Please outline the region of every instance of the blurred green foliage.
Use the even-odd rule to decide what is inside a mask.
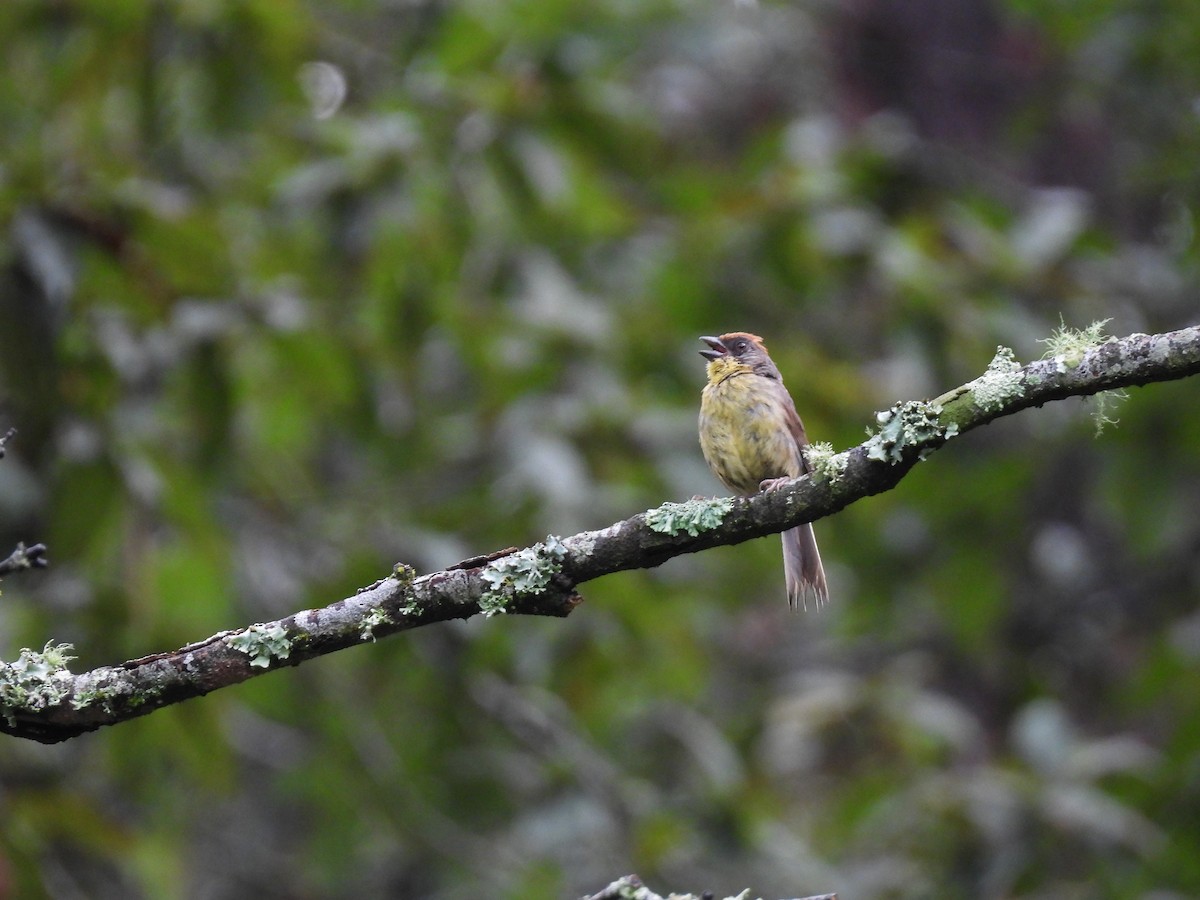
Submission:
[[[1031,359],[1054,327],[1112,317],[1112,333],[1165,330],[1195,320],[1199,29],[1187,4],[871,0],[847,4],[411,0],[393,3],[18,1],[0,5],[0,423],[21,431],[0,468],[0,539],[48,542],[52,569],[7,579],[0,614],[3,659],[50,640],[74,642],[80,668],[110,663],[340,598],[405,562],[424,572],[482,552],[603,525],[668,500],[718,492],[696,447],[700,335],[744,328],[765,335],[814,439],[856,444],[876,410],[975,378],[1002,342]],[[894,490],[817,525],[835,602],[821,613],[788,614],[776,538],[586,584],[586,603],[564,622],[506,618],[444,625],[348,651],[55,747],[0,745],[0,897],[575,897],[634,870],[656,889],[856,897],[1168,897],[1200,894],[1200,617],[1196,384],[1133,390],[1115,429],[1094,440],[1087,405],[1067,401],[957,439]]]

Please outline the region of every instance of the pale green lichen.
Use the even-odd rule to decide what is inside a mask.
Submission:
[[[1129,398],[1128,392],[1123,389],[1114,389],[1097,394],[1090,398],[1096,405],[1092,415],[1095,426],[1095,436],[1099,437],[1107,427],[1119,425],[1119,420],[1111,415],[1115,408]]]
[[[273,658],[284,659],[289,657],[293,642],[286,629],[278,623],[252,625],[238,633],[224,638],[224,642],[230,647],[251,657],[250,666],[267,668]]]
[[[836,481],[845,473],[849,460],[849,454],[837,454],[830,442],[818,442],[809,445],[805,450],[805,456],[811,469],[818,477],[822,477],[831,481]]]
[[[894,405],[891,409],[875,414],[880,427],[865,444],[868,458],[893,464],[902,462],[906,448],[954,437],[958,431],[957,423],[942,424],[940,420],[941,406],[920,401],[908,401]],[[926,446],[919,451],[919,458],[923,460],[934,447]]]
[[[999,346],[993,359],[989,364],[983,375],[971,382],[969,386],[976,403],[983,410],[997,410],[1006,402],[1020,395],[1022,390],[1022,368],[1009,347]]]
[[[74,685],[75,676],[70,672],[67,664],[74,658],[69,652],[74,648],[70,643],[55,644],[49,641],[41,651],[34,651],[28,648],[21,649],[17,661],[0,663],[0,708],[11,725],[14,721],[14,711],[19,710],[38,710],[57,705],[68,697]]]
[[[1038,341],[1048,347],[1042,359],[1054,359],[1058,370],[1061,373],[1077,367],[1087,351],[1110,339],[1104,335],[1104,328],[1112,319],[1097,320],[1084,329],[1075,329],[1067,327],[1060,316],[1060,326],[1052,332],[1051,337]]]
[[[416,570],[412,566],[402,563],[395,563],[391,577],[398,582],[405,595],[405,603],[399,607],[400,614],[406,616],[416,615],[419,611],[419,607],[411,591],[411,587],[416,578]]]
[[[733,506],[732,498],[695,498],[684,503],[669,502],[645,512],[644,517],[647,525],[654,531],[673,536],[684,532],[694,537],[702,533],[719,527]]]
[[[105,673],[104,670],[95,670],[77,678],[75,690],[71,698],[72,709],[79,710],[95,705],[100,705],[107,713],[112,714],[118,701],[125,707],[133,709],[154,701],[162,694],[162,688],[158,683],[135,684]]]
[[[366,640],[375,641],[374,629],[378,627],[392,624],[393,620],[387,612],[380,608],[376,608],[369,611],[362,619],[360,636],[362,640]]]
[[[596,543],[596,538],[594,533],[583,533],[575,536],[572,545],[572,550],[581,558],[586,558],[591,556],[595,549]]]
[[[416,569],[407,564],[398,562],[394,565],[391,577],[395,580],[399,582],[402,587],[407,587],[412,584],[416,577]]]
[[[102,688],[91,688],[73,693],[71,699],[71,705],[74,710],[81,710],[94,704],[103,703],[107,711],[111,709],[110,701],[113,693]]]
[[[515,596],[540,594],[561,569],[561,564],[568,550],[557,536],[549,535],[545,541],[491,562],[480,571],[480,577],[491,586],[480,598],[478,605],[486,618],[506,612],[508,604]]]
[[[1042,359],[1052,359],[1059,374],[1079,367],[1086,352],[1114,338],[1104,335],[1104,328],[1112,319],[1095,320],[1084,329],[1068,328],[1060,316],[1060,326],[1054,330],[1049,338],[1038,341],[1047,347]],[[1117,389],[1099,393],[1093,398],[1096,405],[1093,414],[1096,436],[1100,436],[1106,427],[1118,424],[1118,420],[1111,415],[1115,407],[1128,398],[1125,390]]]

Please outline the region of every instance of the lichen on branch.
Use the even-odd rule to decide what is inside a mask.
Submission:
[[[561,562],[567,551],[559,538],[549,535],[544,542],[537,543],[528,548],[504,556],[487,564],[478,576],[490,586],[479,599],[479,607],[485,618],[508,612],[509,602],[519,595],[538,595],[549,586],[552,578],[561,570]]]

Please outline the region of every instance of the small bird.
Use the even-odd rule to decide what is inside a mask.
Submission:
[[[698,351],[708,360],[699,418],[699,436],[703,456],[713,472],[727,489],[745,496],[773,488],[810,470],[801,449],[808,443],[804,427],[778,369],[769,356],[760,336],[736,331],[716,337],[700,337],[710,349]],[[782,533],[786,588],[790,607],[805,606],[808,593],[813,593],[818,606],[828,601],[828,591],[824,572],[811,524],[805,523]]]

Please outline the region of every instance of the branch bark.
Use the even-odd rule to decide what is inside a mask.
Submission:
[[[38,543],[28,546],[21,542],[8,557],[0,561],[0,578],[16,572],[32,568],[43,568],[47,566],[48,562],[46,558],[47,549],[44,544]],[[15,428],[9,428],[0,438],[0,460],[6,456],[8,442],[16,436],[17,432]]]
[[[640,900],[665,900],[660,894],[655,893],[645,886],[637,875],[629,875],[618,879],[597,893],[581,898],[581,900],[621,900],[625,898],[636,897]],[[839,900],[836,892],[798,898],[794,900]],[[700,900],[693,894],[682,895],[673,892],[667,900],[674,898],[678,900]],[[712,892],[706,892],[703,897],[713,898]],[[741,897],[748,895],[747,891],[737,896]],[[725,900],[738,900],[731,897]]]
[[[1031,407],[1072,396],[1086,396],[1113,389],[1179,379],[1200,373],[1200,330],[1199,326],[1165,334],[1127,336],[1020,366],[1007,351],[1000,352],[984,374],[930,402],[903,403],[880,415],[881,431],[862,444],[819,462],[816,475],[798,479],[781,489],[748,498],[668,504],[598,530],[467,560],[445,570],[420,576],[402,564],[389,577],[325,607],[301,611],[278,621],[220,633],[181,648],[74,675],[66,669],[62,648],[23,652],[19,662],[0,664],[0,731],[43,742],[57,742],[338,650],[436,622],[497,613],[566,616],[581,602],[575,587],[595,578],[631,569],[655,567],[676,556],[742,542],[834,514],[851,503],[895,487],[914,465],[957,435]]]
[[[46,557],[47,548],[44,544],[38,543],[28,546],[21,542],[8,557],[0,561],[0,578],[16,572],[32,568],[45,568],[48,564]]]

